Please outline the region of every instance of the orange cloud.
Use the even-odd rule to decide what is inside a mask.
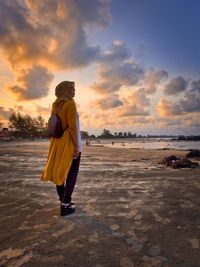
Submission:
[[[8,109],[4,107],[0,106],[0,120],[4,120],[2,121],[8,120],[8,119],[10,115],[14,110],[10,108]]]
[[[168,74],[165,70],[161,70],[157,71],[153,69],[149,69],[151,70],[147,71],[144,83],[145,92],[149,94],[155,93],[156,92],[158,87],[161,83],[161,82],[167,78],[168,78]]]
[[[161,98],[158,103],[157,107],[157,111],[159,115],[164,117],[180,115],[182,114],[182,111],[180,105],[178,103],[176,104],[172,102]]]
[[[176,95],[181,93],[182,92],[186,91],[188,85],[188,81],[184,78],[180,76],[178,77],[177,77],[171,80],[170,81],[165,87],[165,91],[164,89],[165,94],[170,95]]]
[[[8,87],[17,95],[19,99],[32,99],[44,96],[48,94],[49,78],[47,82],[37,89],[28,87],[25,76],[21,86],[19,81],[22,77],[22,72],[29,72],[29,77],[35,71],[29,71],[30,69],[41,68],[45,68],[48,73],[55,70],[72,69],[84,67],[98,58],[100,51],[100,47],[88,44],[86,33],[86,28],[92,25],[100,27],[106,26],[110,21],[110,1],[88,0],[83,1],[57,0],[53,1],[49,0],[39,1],[27,0],[23,1],[17,0],[15,1],[10,0],[6,1],[0,1],[0,46],[7,61],[10,65],[16,77],[16,84]]]
[[[98,61],[99,62],[98,71],[99,76],[99,80],[91,85],[91,88],[98,93],[106,95],[107,94],[119,91],[122,86],[132,86],[137,84],[144,76],[144,71],[143,67],[132,59],[131,58],[131,54],[129,50],[126,46],[124,42],[120,41],[114,41],[112,45],[109,49],[102,53]]]
[[[123,102],[119,99],[119,95],[115,94],[112,94],[107,97],[98,99],[90,104],[92,105],[90,106],[104,110],[106,109],[115,108],[119,107],[123,105]]]
[[[17,85],[11,86],[7,86],[7,89],[17,95],[19,101],[20,100],[30,100],[40,98],[47,95],[49,85],[53,79],[53,75],[45,68],[40,66],[32,66],[31,68],[24,70],[22,70],[18,71]]]

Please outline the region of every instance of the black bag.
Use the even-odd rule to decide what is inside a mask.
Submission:
[[[59,114],[52,114],[49,119],[48,122],[48,128],[49,136],[51,137],[58,138],[62,137],[62,136],[64,132],[64,131],[62,127],[62,122],[59,116],[57,115]]]
[[[59,112],[62,108],[64,104],[57,110],[57,112],[52,114],[49,119],[48,122],[48,128],[49,136],[54,138],[58,138],[62,137],[62,136],[64,132],[68,127],[67,126],[64,130],[62,127],[62,122],[58,114]]]

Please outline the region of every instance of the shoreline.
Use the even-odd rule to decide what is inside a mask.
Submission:
[[[158,151],[162,150],[175,151],[189,151],[193,149],[185,149],[169,148],[144,148],[128,147],[124,146],[120,147],[117,147],[113,145],[114,146],[107,146],[104,144],[99,144],[101,145],[96,144],[92,144],[88,146],[93,147],[103,147],[113,149],[125,149],[129,150],[127,149],[134,150],[149,150],[153,151],[160,150]]]
[[[146,140],[145,142],[141,141],[129,142],[123,141],[113,142],[109,140],[109,141],[105,139],[102,143],[91,142],[89,145],[86,145],[84,140],[82,140],[83,145],[83,149],[84,148],[88,146],[95,147],[102,147],[125,149],[150,150],[176,150],[174,151],[179,150],[185,151],[196,150],[194,149],[200,150],[200,142],[198,141],[177,141],[178,145],[173,147],[173,145],[177,142],[173,141],[164,142],[161,140],[154,141],[150,140],[150,141]],[[36,140],[24,140],[0,141],[0,147],[7,146],[13,146],[14,144],[18,145],[27,144],[28,146],[32,144],[34,146],[38,146],[41,144],[45,144],[45,146],[48,146],[50,139],[40,139]],[[191,147],[187,147],[187,146],[191,145]]]

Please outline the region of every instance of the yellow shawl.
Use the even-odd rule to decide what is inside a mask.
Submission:
[[[78,134],[77,128],[76,119],[77,112],[75,103],[73,99],[69,100],[69,99],[63,103],[60,99],[58,104],[54,102],[51,113],[57,112],[56,110],[61,104],[63,105],[61,109],[58,114],[61,119],[63,128],[64,129],[68,127],[61,138],[51,138],[50,144],[47,161],[42,175],[41,180],[46,181],[51,181],[57,185],[62,185],[65,181],[73,160],[74,146],[78,146],[78,143],[74,144],[74,140],[78,140],[77,136]],[[73,140],[72,140],[72,136],[74,136]]]

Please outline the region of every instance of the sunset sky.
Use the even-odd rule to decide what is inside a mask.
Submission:
[[[55,98],[54,89],[57,84],[64,80],[76,81],[76,94],[75,98],[80,116],[82,130],[97,134],[105,128],[112,132],[129,131],[141,134],[200,134],[200,21],[199,17],[200,9],[200,0],[195,0],[87,0],[0,0],[0,121],[6,122],[13,110],[34,116],[41,115],[48,119],[51,105]]]

